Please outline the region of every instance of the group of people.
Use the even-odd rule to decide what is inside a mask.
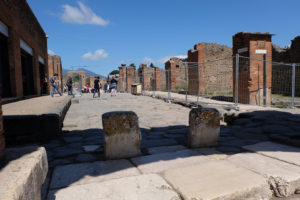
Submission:
[[[95,77],[94,83],[94,87],[92,89],[90,86],[86,86],[86,87],[82,89],[82,92],[88,92],[93,93],[93,97],[94,99],[97,92],[99,99],[100,97],[100,90],[102,89],[102,85],[100,81],[100,77],[98,76],[99,77]],[[117,92],[117,84],[118,82],[113,76],[112,79],[105,84],[104,87],[104,92],[107,93],[111,92],[111,96],[116,96]],[[55,90],[56,90],[59,95],[62,96],[62,95],[58,87],[58,83],[59,81],[57,78],[58,74],[54,74],[54,76],[50,78],[50,83],[52,87],[51,93],[51,97],[53,97]],[[73,82],[72,77],[68,77],[67,81],[64,87],[64,93],[67,89],[68,91],[68,95],[73,95],[72,88],[73,90]]]

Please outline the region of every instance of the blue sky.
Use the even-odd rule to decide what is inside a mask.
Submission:
[[[122,63],[129,65],[134,62],[137,66],[141,63],[148,63],[153,62],[156,66],[164,67],[163,61],[172,56],[185,56],[190,48],[198,42],[212,42],[232,46],[232,36],[239,31],[258,32],[268,32],[276,34],[271,41],[281,46],[289,45],[291,40],[300,33],[300,17],[299,10],[300,0],[253,0],[249,1],[239,0],[79,0],[27,0],[43,28],[48,35],[48,48],[62,58],[63,68],[70,69],[70,66],[86,66],[90,70],[104,75],[115,69]]]

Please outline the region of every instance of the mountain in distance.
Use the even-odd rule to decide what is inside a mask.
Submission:
[[[86,77],[93,76],[93,77],[98,76],[103,79],[107,78],[105,77],[107,76],[101,75],[91,71],[84,68],[79,68],[75,70],[78,71],[84,71],[86,76]],[[73,71],[69,69],[62,69],[62,74],[63,76],[67,76],[68,71]]]

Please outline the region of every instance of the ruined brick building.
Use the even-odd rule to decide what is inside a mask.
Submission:
[[[213,43],[198,43],[194,45],[194,49],[188,51],[188,56],[187,61],[189,62],[188,67],[188,88],[189,94],[194,95],[198,95],[199,82],[200,80],[200,94],[212,94],[216,92],[221,92],[219,93],[227,92],[232,90],[232,50],[230,47]],[[206,64],[200,64],[204,62]],[[215,61],[220,59],[220,61]]]
[[[290,66],[283,65],[277,64],[273,64],[272,77],[272,93],[275,94],[291,95],[292,81],[292,67]],[[277,62],[292,63],[296,63],[300,64],[300,36],[296,36],[291,42],[291,43],[290,47],[285,48],[281,48],[278,46],[273,44],[272,49],[272,57],[273,61]],[[297,65],[295,72],[295,94],[296,96],[300,96],[300,67],[298,66]]]
[[[0,82],[2,86],[2,97],[5,98],[19,97],[34,95],[40,95],[41,91],[41,82],[40,82],[48,71],[47,42],[47,36],[27,3],[26,0],[4,0],[0,2],[0,78]]]
[[[57,74],[58,76],[59,83],[58,88],[59,86],[60,91],[63,91],[63,81],[62,70],[62,66],[61,57],[56,55],[50,56],[52,55],[48,55],[48,77],[50,78],[54,76],[54,74]],[[49,87],[50,91],[52,89],[50,84],[49,83]]]
[[[144,90],[164,90],[165,88],[165,75],[164,70],[159,68],[160,67],[152,67],[148,66],[145,64],[141,64],[137,70],[136,70],[134,66],[130,65],[131,66],[125,66],[127,65],[123,64],[119,67],[119,76],[118,89],[119,91],[123,91],[130,92],[131,90],[131,85],[137,83],[143,84],[142,85]]]
[[[187,65],[185,65],[185,59],[182,59],[175,57],[171,58],[165,63],[166,84],[166,88],[170,88],[171,91],[178,90],[186,90],[187,88],[187,76],[188,74]],[[170,83],[170,87],[169,85]]]

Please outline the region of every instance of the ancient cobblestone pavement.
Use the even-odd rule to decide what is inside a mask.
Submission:
[[[128,94],[118,94],[115,98],[107,94],[102,94],[101,98],[92,98],[92,94],[84,94],[79,100],[79,104],[72,104],[65,118],[62,137],[43,144],[47,151],[49,170],[48,176],[43,188],[43,199],[49,194],[48,199],[68,199],[66,195],[76,191],[86,191],[86,187],[94,188],[91,192],[96,192],[98,187],[105,188],[102,195],[108,195],[110,190],[115,192],[119,190],[110,185],[129,184],[133,181],[130,177],[141,174],[164,173],[175,166],[179,168],[186,167],[194,171],[195,166],[213,168],[218,165],[219,160],[226,160],[233,155],[239,155],[248,151],[243,147],[245,146],[271,140],[270,134],[266,134],[262,131],[269,128],[255,126],[255,120],[250,122],[245,120],[239,119],[234,122],[232,126],[221,125],[221,132],[218,146],[214,148],[207,148],[191,150],[186,147],[186,141],[188,130],[188,117],[190,109],[180,105],[167,103],[162,100],[144,96],[136,96]],[[111,111],[133,111],[139,116],[139,124],[142,134],[142,148],[143,156],[136,159],[128,160],[105,161],[103,151],[104,142],[101,117],[103,113]],[[165,175],[166,183],[161,177],[151,176],[142,176],[134,181],[154,181],[153,185],[141,185],[143,192],[157,191],[158,195],[151,198],[170,199],[191,199],[189,194],[198,195],[191,190],[179,185],[177,180],[172,180],[172,174],[180,173],[175,169]],[[263,176],[259,176],[252,182],[247,183],[249,191],[258,191],[257,186],[263,187],[265,182]],[[234,187],[228,187],[228,192],[243,192],[244,188]],[[219,197],[225,194],[211,192],[214,194],[205,194],[207,199],[213,199],[213,197]],[[243,184],[249,177],[245,176],[238,180],[235,184]],[[224,169],[230,170],[232,163],[228,161],[224,162]],[[265,197],[270,194],[263,189],[256,193]],[[251,124],[244,135],[242,125],[248,123]],[[87,197],[84,199],[100,199],[104,197],[98,194],[95,196]],[[161,185],[169,189],[156,191],[157,185]],[[285,129],[283,125],[275,131],[277,135]],[[288,130],[293,130],[294,136],[300,131],[289,126]],[[253,176],[245,168],[239,172]],[[297,122],[299,115],[293,117],[292,122]],[[234,197],[225,195],[223,199],[230,199]],[[174,182],[175,186],[168,185],[169,181]],[[142,199],[138,197],[132,195],[132,199]],[[120,194],[126,195],[127,191],[121,191]],[[119,199],[113,195],[109,199]],[[271,125],[270,130],[277,128]],[[207,166],[200,166],[207,162]],[[199,178],[205,174],[198,174]]]

